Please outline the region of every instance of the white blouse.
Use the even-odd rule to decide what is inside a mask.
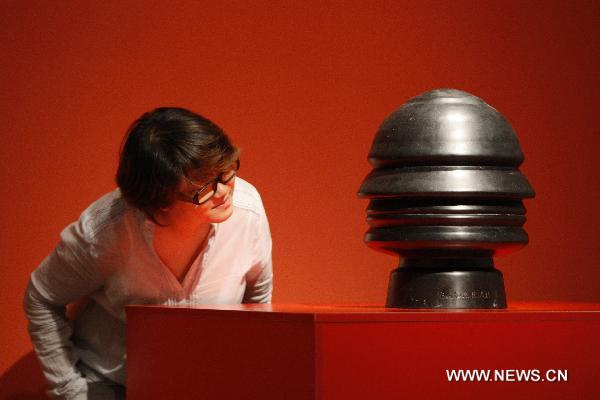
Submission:
[[[246,302],[270,302],[272,291],[271,239],[268,222],[259,194],[252,185],[238,177],[233,196],[234,213],[226,221],[212,225],[205,247],[195,260],[181,283],[164,265],[155,252],[152,243],[154,225],[143,212],[126,204],[118,189],[103,196],[84,211],[78,220],[63,230],[59,244],[32,274],[25,296],[24,307],[29,323],[30,335],[50,388],[49,393],[52,397],[62,399],[86,399],[87,384],[75,365],[79,360],[102,376],[121,384],[125,384],[125,304],[226,304]],[[66,319],[64,306],[84,298],[91,300],[71,324]]]

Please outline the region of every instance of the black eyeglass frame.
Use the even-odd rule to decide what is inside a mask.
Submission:
[[[235,168],[233,172],[232,176],[225,180],[223,180],[223,174],[231,172],[232,171],[227,171],[220,174],[215,178],[211,180],[205,184],[199,187],[195,192],[191,200],[191,202],[197,206],[204,204],[214,197],[217,191],[219,183],[227,184],[233,180],[237,176],[237,172],[240,167],[240,161],[241,160],[237,159]],[[208,187],[212,187],[213,194],[205,200],[201,202],[199,200],[201,192],[205,191]],[[184,180],[185,179],[191,184],[195,186],[199,186],[199,185],[184,176]]]

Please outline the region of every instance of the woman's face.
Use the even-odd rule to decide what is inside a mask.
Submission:
[[[197,192],[200,185],[194,184],[186,179],[182,179],[179,186],[180,200],[173,203],[166,211],[173,222],[184,222],[188,221],[196,223],[219,223],[228,219],[233,214],[233,193],[235,185],[235,176],[226,183],[218,182],[213,195],[206,201],[199,205],[194,204],[192,200]]]
[[[212,197],[199,205],[186,202],[183,202],[194,216],[203,220],[209,223],[217,223],[222,222],[229,218],[233,212],[233,190],[235,187],[235,176],[226,183],[218,182],[216,188]],[[192,185],[188,182],[184,182],[184,186],[187,191],[185,193],[193,197],[198,187]]]
[[[219,223],[224,221],[232,215],[233,211],[233,200],[232,198],[235,185],[235,177],[225,184],[219,182],[217,186],[217,190],[212,198],[204,204],[197,206],[194,211],[201,213],[207,217],[208,222],[213,223]]]

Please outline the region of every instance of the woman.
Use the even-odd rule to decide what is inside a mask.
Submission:
[[[25,296],[24,308],[29,321],[29,332],[49,386],[48,395],[58,399],[99,399],[124,398],[125,372],[125,305],[137,303],[160,304],[270,302],[272,287],[271,239],[266,215],[259,195],[254,187],[236,176],[239,165],[238,151],[219,127],[201,116],[181,108],[159,108],[142,116],[129,129],[123,147],[116,179],[119,188],[103,196],[84,211],[78,220],[63,230],[59,244],[32,274]],[[85,299],[85,305],[71,323],[66,319],[65,305]]]

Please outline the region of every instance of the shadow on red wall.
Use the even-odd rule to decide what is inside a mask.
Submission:
[[[45,391],[45,381],[34,352],[29,352],[9,368],[0,378],[0,400],[46,400]],[[27,384],[25,386],[25,381],[24,377],[26,377]]]

